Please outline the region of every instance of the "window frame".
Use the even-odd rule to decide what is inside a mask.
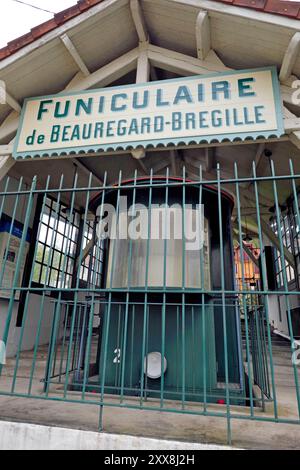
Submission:
[[[76,262],[77,246],[80,241],[80,236],[81,214],[78,210],[74,209],[72,215],[69,237],[67,237],[67,230],[69,219],[67,215],[64,215],[63,210],[69,210],[68,206],[64,203],[60,201],[58,211],[57,208],[57,200],[51,195],[47,195],[46,198],[44,214],[41,213],[41,207],[37,208],[40,213],[35,215],[38,219],[38,230],[36,236],[36,243],[43,248],[41,261],[38,261],[38,255],[32,260],[31,268],[35,270],[38,265],[39,269],[38,280],[33,276],[32,286],[51,290],[52,292],[58,289],[67,289],[72,287],[73,280]],[[46,234],[42,241],[38,235],[41,234],[41,226],[45,226]],[[43,272],[49,263],[48,279],[43,280]],[[56,246],[57,235],[62,236],[62,242],[60,248]],[[42,220],[47,208],[49,210],[47,223]],[[55,254],[59,257],[57,266],[54,266],[54,258]],[[55,273],[55,282],[50,283],[53,273]],[[63,229],[59,228],[61,223],[64,225]],[[51,239],[48,245],[49,235],[49,231]],[[63,261],[66,255],[65,267]],[[76,225],[76,216],[79,222]],[[55,218],[55,222],[50,222]],[[47,259],[50,255],[50,260]]]

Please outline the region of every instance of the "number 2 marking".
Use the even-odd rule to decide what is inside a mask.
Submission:
[[[118,348],[117,347],[114,351],[115,356],[116,355],[113,361],[114,364],[120,363],[121,361],[121,350]]]

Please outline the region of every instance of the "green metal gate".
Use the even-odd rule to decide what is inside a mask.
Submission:
[[[283,284],[270,290],[265,255],[265,208],[261,201],[267,187],[273,202],[273,213],[279,228],[282,220],[281,187],[289,187],[294,201],[294,211],[297,241],[299,236],[298,174],[294,174],[292,161],[288,175],[276,175],[272,164],[270,176],[257,177],[254,163],[252,176],[240,177],[235,164],[232,178],[223,179],[221,167],[217,167],[215,180],[203,180],[201,166],[198,180],[188,180],[184,169],[181,178],[170,177],[169,170],[158,178],[151,173],[142,179],[135,173],[131,180],[124,181],[120,171],[118,183],[110,182],[107,173],[101,186],[92,186],[92,173],[84,184],[79,184],[76,172],[73,187],[66,187],[62,175],[59,187],[53,187],[50,175],[44,185],[34,178],[30,185],[21,178],[17,185],[9,178],[3,183],[0,195],[0,222],[1,246],[0,282],[2,341],[7,347],[8,363],[0,365],[0,395],[99,405],[100,413],[99,429],[102,429],[103,410],[106,406],[153,410],[219,417],[227,419],[228,441],[231,441],[231,419],[239,419],[300,424],[299,366],[295,360],[295,341],[292,322],[290,296],[300,295],[296,255],[288,254],[281,230],[277,230],[277,253],[283,267],[294,257],[293,284],[283,268]],[[114,200],[117,227],[121,218],[120,197],[127,193],[134,211],[141,195],[147,201],[148,221],[154,208],[153,199],[157,193],[166,206],[176,197],[184,215],[191,193],[195,204],[206,207],[209,221],[208,243],[192,256],[187,254],[185,235],[177,247],[178,258],[169,256],[168,239],[160,247],[160,256],[151,275],[151,266],[154,262],[149,240],[143,246],[143,279],[136,273],[139,253],[133,240],[128,241],[125,255],[116,254],[116,245],[100,234],[98,227],[103,218],[105,202]],[[276,367],[273,351],[273,332],[270,320],[269,297],[279,295],[284,296],[290,334],[291,361],[287,365],[293,372],[294,416],[280,417]],[[246,285],[242,256],[241,260],[242,286],[237,286],[234,279],[233,250],[237,245],[244,249],[244,233],[249,211],[244,202],[245,186],[251,195],[252,234],[260,254],[261,276],[260,284],[254,291]],[[150,353],[160,353],[159,378],[152,378],[148,372]],[[122,271],[125,259],[126,284],[114,285],[113,275]],[[206,250],[212,250],[213,256],[209,259]],[[190,282],[190,271],[197,280]],[[175,280],[171,286],[168,280],[169,275]],[[254,308],[248,301],[255,297]],[[181,221],[184,234],[185,215]]]

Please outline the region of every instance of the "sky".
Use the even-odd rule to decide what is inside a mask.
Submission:
[[[53,14],[37,10],[31,7],[20,4],[13,0],[0,0],[0,48],[5,46],[10,41],[30,31],[31,28],[53,17]],[[32,5],[40,7],[55,13],[65,9],[77,3],[77,0],[21,0]]]

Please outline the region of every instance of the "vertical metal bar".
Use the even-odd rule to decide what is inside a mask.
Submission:
[[[61,175],[55,213],[53,223],[53,228],[51,238],[49,253],[45,274],[45,279],[42,294],[42,298],[40,307],[39,312],[39,320],[36,334],[35,339],[35,343],[33,359],[31,370],[31,378],[29,383],[28,392],[29,396],[31,394],[33,381],[32,381],[37,359],[37,354],[39,343],[43,318],[44,318],[44,308],[46,292],[46,285],[48,281],[49,277],[50,265],[51,251],[53,248],[54,238],[54,234],[58,225],[59,213],[60,202],[61,196],[61,192],[63,185],[64,179],[64,175]],[[50,379],[51,371],[51,366],[49,363],[49,358],[51,341],[49,342],[48,359],[48,363],[50,367],[47,368],[47,372],[45,377],[46,383]],[[40,218],[40,225],[42,222],[43,214],[41,211]],[[55,313],[54,314],[53,321],[55,321]],[[54,311],[56,312],[56,303]],[[50,339],[52,339],[53,330]],[[51,214],[49,214],[50,219]]]
[[[165,347],[166,323],[166,294],[167,272],[167,229],[168,215],[169,207],[168,209],[169,197],[169,189],[168,185],[169,181],[169,167],[167,167],[166,174],[165,200],[165,209],[164,214],[165,218],[164,223],[164,252],[163,275],[163,298],[162,313],[161,326],[162,330],[161,347],[161,373],[160,396],[160,408],[163,408],[164,400],[164,369]],[[170,217],[170,223],[169,232],[171,235],[171,214]]]
[[[254,309],[254,313],[256,332],[257,339],[258,359],[258,370],[259,380],[261,391],[262,410],[265,411],[264,386],[264,382],[263,365],[263,357],[261,345],[262,343],[261,329],[260,328],[259,319],[257,310],[257,306],[255,304]]]
[[[237,220],[238,224],[238,233],[240,252],[240,258],[242,281],[242,291],[246,290],[245,274],[244,257],[243,243],[242,232],[241,212],[240,197],[240,192],[238,180],[238,170],[237,165],[238,164],[234,163],[234,173],[236,181],[235,187],[236,193]],[[248,384],[249,388],[250,408],[250,412],[252,418],[254,415],[253,390],[253,386],[251,366],[250,346],[249,341],[249,332],[248,315],[245,295],[243,292],[242,298],[245,320],[246,349],[247,362],[248,368]]]
[[[104,409],[103,405],[100,405],[99,410],[99,418],[98,431],[101,432],[102,432],[104,428],[103,423],[103,415]]]
[[[124,327],[123,346],[123,350],[121,360],[121,378],[120,399],[120,403],[123,403],[124,395],[124,388],[125,374],[126,364],[127,350],[128,328],[129,306],[129,291],[126,294],[125,319]],[[129,246],[128,269],[128,291],[131,287],[132,262],[132,254],[133,246],[132,240],[130,237]],[[134,180],[133,200],[132,207],[132,212],[133,216],[135,215],[136,195],[137,169],[136,171],[135,169]]]
[[[117,350],[120,350],[118,351],[119,353],[122,349],[120,342],[121,340],[121,320],[122,306],[120,303],[118,311],[118,318],[117,337]],[[116,363],[115,380],[115,386],[117,387],[119,384],[119,361],[118,359]]]
[[[147,321],[146,326],[146,365],[145,384],[145,392],[144,397],[145,395],[145,400],[147,400],[148,386],[148,362],[149,344],[149,331],[150,313],[150,309],[151,305],[152,304],[148,305],[146,321]]]
[[[181,361],[180,346],[180,322],[179,307],[177,304],[176,309],[176,324],[177,328],[176,335],[176,382],[177,386],[176,390],[179,394],[179,384],[180,380],[179,373],[179,369]]]
[[[150,177],[149,197],[148,202],[148,223],[147,246],[146,253],[145,276],[145,289],[144,302],[143,325],[142,347],[141,368],[141,374],[140,381],[141,385],[140,394],[140,405],[142,408],[143,400],[144,387],[145,371],[145,366],[144,368],[145,361],[145,357],[147,325],[148,299],[148,295],[147,288],[148,290],[149,270],[149,264],[150,244],[152,224],[152,219],[151,221],[152,213],[152,191],[153,175],[153,171],[151,168]],[[147,367],[146,372],[147,374]]]
[[[52,376],[51,374],[51,370],[52,362],[50,362],[49,357],[49,352],[53,350],[55,342],[57,327],[58,322],[57,321],[57,300],[55,299],[53,303],[54,309],[52,326],[51,327],[51,331],[49,344],[47,360],[45,376],[44,387],[44,391],[45,393],[50,386],[50,380]],[[29,386],[30,394],[31,392],[32,382]]]
[[[200,281],[202,294],[201,295],[201,323],[199,322],[201,326],[202,361],[203,377],[203,408],[205,414],[207,411],[207,365],[206,326],[206,324],[205,293],[204,295],[205,287],[205,281],[204,258],[204,244],[205,240],[203,238],[203,245],[200,251]],[[198,209],[200,220],[200,231],[201,229],[204,237],[205,228],[203,225],[204,221],[202,217],[203,191],[203,176],[202,165],[200,165],[199,170],[199,209]],[[199,313],[200,316],[200,310]]]
[[[194,305],[192,305],[191,310],[192,331],[192,343],[191,356],[192,356],[191,360],[192,370],[192,388],[194,396],[196,394],[195,381],[195,373],[196,369],[195,352],[196,347],[195,338],[195,309]]]
[[[217,164],[217,178],[218,200],[218,212],[219,234],[220,249],[221,279],[222,312],[223,322],[223,334],[224,348],[225,370],[226,392],[226,404],[227,426],[227,431],[228,443],[231,444],[231,423],[230,404],[229,381],[229,372],[228,353],[227,330],[226,306],[225,287],[225,277],[224,254],[223,229],[222,200],[221,189],[221,181],[220,166],[221,165]]]
[[[117,196],[116,213],[115,230],[116,230],[114,242],[110,244],[114,245],[113,246],[113,249],[111,267],[110,283],[109,286],[112,290],[114,282],[114,276],[113,276],[115,268],[115,264],[117,236],[118,230],[119,221],[120,203],[120,195],[122,179],[122,171],[119,172],[118,187]]]
[[[132,288],[131,287],[132,267],[132,255],[133,247],[132,238],[130,238],[129,243],[129,248],[128,267],[128,289]],[[133,216],[135,215],[136,197],[136,190],[137,174],[137,170],[135,170],[134,179],[133,199],[132,205],[131,212]]]
[[[133,386],[133,371],[134,353],[134,349],[135,329],[135,305],[132,305],[131,315],[132,319],[131,324],[131,350],[130,369],[130,387],[132,390]]]
[[[67,328],[68,322],[69,308],[69,304],[66,304],[65,307],[65,314],[63,340],[61,350],[61,355],[59,371],[59,382],[60,384],[62,380],[63,370],[64,356],[65,352],[66,340]]]
[[[115,263],[116,250],[117,234],[119,221],[120,201],[120,194],[122,178],[122,171],[119,172],[118,189],[117,195],[116,214],[116,221],[115,226],[116,232],[115,241],[113,244],[112,262],[111,267],[110,279],[109,283],[110,289],[108,297],[107,313],[105,314],[104,321],[104,351],[102,365],[101,390],[101,407],[103,406],[105,387],[106,364],[107,360],[107,355],[108,341],[110,324],[112,301],[112,294],[111,290],[113,287],[113,279]],[[103,209],[104,196],[103,194],[101,212]],[[100,418],[103,413],[103,409],[100,409]]]
[[[105,388],[105,380],[106,368],[107,356],[108,342],[109,334],[110,322],[111,312],[112,298],[112,294],[113,293],[109,292],[108,300],[107,313],[105,316],[104,321],[104,328],[105,332],[104,337],[104,351],[102,365],[101,389],[101,405],[103,405]]]
[[[254,187],[256,210],[257,224],[258,228],[259,242],[261,258],[261,264],[263,285],[263,289],[265,292],[268,288],[266,269],[266,264],[264,247],[262,235],[261,220],[260,208],[259,199],[258,186],[256,174],[256,166],[254,161],[252,167],[253,169]],[[273,355],[272,346],[270,325],[268,303],[265,293],[264,295],[264,306],[266,315],[267,325],[267,330],[269,353],[272,385],[274,404],[274,416],[276,421],[278,418],[278,410],[276,389],[274,369]]]
[[[92,336],[92,329],[94,313],[94,293],[93,291],[92,300],[92,307],[89,312],[90,316],[88,322],[88,336],[86,346],[86,351],[84,363],[83,383],[82,392],[82,401],[85,397],[86,386],[87,382],[87,374],[89,370],[89,364],[88,364],[90,352]],[[77,273],[77,277],[75,285],[76,293],[75,291],[76,301],[80,282],[80,273],[83,257],[84,233],[80,241],[80,249],[78,258],[76,259],[77,267],[78,268],[73,271]],[[93,174],[90,172],[88,182],[88,189],[86,193],[85,205],[83,221],[83,232],[87,224],[87,220],[90,198]],[[65,388],[65,390],[68,385],[68,380],[69,378],[67,369]],[[86,323],[84,319],[83,328],[85,328]],[[91,259],[93,255],[91,252]],[[82,330],[82,337],[84,334]],[[106,175],[105,178],[106,181]]]
[[[38,240],[35,245],[35,248],[32,267],[29,282],[28,289],[26,292],[24,311],[22,321],[21,331],[19,339],[17,352],[15,365],[13,378],[11,392],[14,394],[17,377],[17,375],[22,347],[24,335],[25,327],[28,315],[29,298],[30,294],[30,288],[32,285],[34,273],[34,269],[38,248]],[[41,214],[42,217],[45,208],[47,196],[47,192],[49,188],[50,180],[50,176],[48,176],[45,188],[46,192],[43,199]],[[37,240],[41,239],[40,238],[41,226],[41,222],[38,231],[38,235]]]
[[[185,333],[186,320],[185,299],[186,277],[186,244],[185,235],[186,231],[185,226],[186,199],[186,185],[185,187],[186,179],[186,170],[183,166],[183,174],[182,197],[182,292],[182,302],[181,306],[182,310],[182,409],[184,410],[185,406],[186,394],[186,350]]]
[[[75,370],[74,379],[76,382],[79,375],[80,369],[79,360],[80,362],[80,353],[81,341],[82,337],[80,334],[85,322],[86,316],[86,310],[85,306],[81,303],[78,305],[79,309],[79,313],[77,323],[76,336],[74,348],[74,362],[72,368],[73,372]]]
[[[68,224],[67,222],[68,230],[67,228],[66,250],[63,257],[63,262],[61,266],[61,284],[62,290],[66,288],[65,282],[67,261],[68,248],[70,241],[72,226],[74,222],[74,213],[75,199],[76,191],[73,190],[77,188],[78,176],[77,170],[74,177],[73,189],[71,197],[70,211],[68,217],[67,216]],[[70,368],[71,354],[72,349],[73,348],[69,347],[67,359],[66,370],[66,376],[64,388],[64,398],[66,398],[68,389],[68,385],[70,372]],[[76,289],[74,298],[75,297],[72,315],[73,316],[70,337],[70,346],[72,345],[75,323],[78,298],[78,292]],[[58,300],[57,306],[59,310],[61,309],[62,291],[59,291]],[[51,361],[53,361],[53,351],[50,352]],[[49,387],[47,387],[46,393],[48,397],[49,391]]]
[[[99,224],[104,214],[104,205],[106,193],[107,177],[107,172],[105,172],[103,184],[102,189],[101,202],[100,209],[99,222],[98,220]],[[101,341],[100,349],[102,346],[103,328],[102,323],[104,323],[104,311],[100,317],[100,326],[101,332],[99,336],[99,341]],[[101,362],[101,358],[100,356],[98,365],[99,373],[99,388],[100,386],[101,368],[102,364]],[[104,238],[103,234],[99,233],[98,234],[98,243],[103,244],[104,242]],[[100,312],[105,309],[105,303],[102,307],[100,303]],[[103,414],[102,406],[100,406],[100,419]],[[111,278],[112,280],[113,270],[113,266],[112,264]],[[112,287],[111,280],[110,282],[110,287]],[[94,234],[95,236],[95,232],[94,230]]]

